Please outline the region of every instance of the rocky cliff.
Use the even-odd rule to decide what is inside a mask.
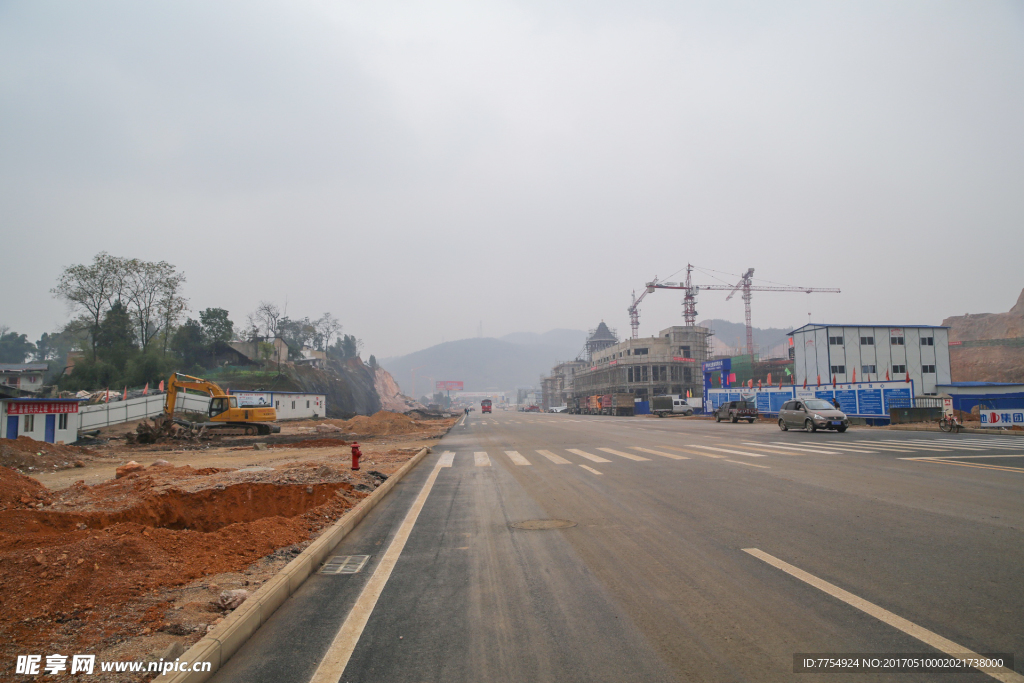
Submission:
[[[952,381],[1024,382],[1024,290],[1015,304],[1007,313],[970,314],[946,318],[942,324],[950,328],[950,342],[960,342],[949,347]]]

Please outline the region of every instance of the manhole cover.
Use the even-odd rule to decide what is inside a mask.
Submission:
[[[569,520],[549,519],[540,519],[536,520],[530,520],[514,523],[509,526],[514,528],[528,530],[538,530],[557,529],[575,527],[577,523]]]
[[[369,557],[368,555],[358,555],[356,556],[336,556],[329,559],[320,569],[320,573],[325,574],[350,574],[359,572],[365,565]]]

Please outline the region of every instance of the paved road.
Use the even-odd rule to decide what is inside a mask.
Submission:
[[[768,424],[716,424],[705,420],[597,417],[502,412],[472,417],[455,428],[337,550],[337,555],[370,557],[358,574],[314,575],[213,679],[222,682],[316,682],[649,681],[936,680],[937,674],[793,674],[793,653],[937,653],[942,650],[1024,654],[1024,438],[852,429],[845,434],[784,432]],[[973,670],[940,674],[943,681],[1019,680],[1014,672],[993,676]],[[523,530],[512,525],[531,520],[565,520],[573,527]]]

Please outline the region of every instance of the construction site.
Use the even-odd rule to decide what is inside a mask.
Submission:
[[[266,435],[208,431],[157,418],[125,422],[95,431],[89,446],[44,443],[24,436],[0,441],[0,636],[8,659],[32,650],[94,654],[101,660],[155,661],[175,658],[219,624],[250,595],[421,450],[434,445],[455,422],[444,416],[379,411],[373,415],[341,419],[295,420],[274,424],[275,432]],[[152,674],[97,674],[92,679],[102,681],[150,680]],[[351,450],[356,442],[362,453],[360,469],[352,468]]]

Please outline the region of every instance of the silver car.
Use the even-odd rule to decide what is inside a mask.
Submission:
[[[802,428],[813,433],[819,429],[826,429],[845,432],[850,423],[846,414],[836,408],[826,400],[814,398],[793,400],[785,403],[780,410],[778,423],[781,430],[786,432],[790,427],[797,428]]]

